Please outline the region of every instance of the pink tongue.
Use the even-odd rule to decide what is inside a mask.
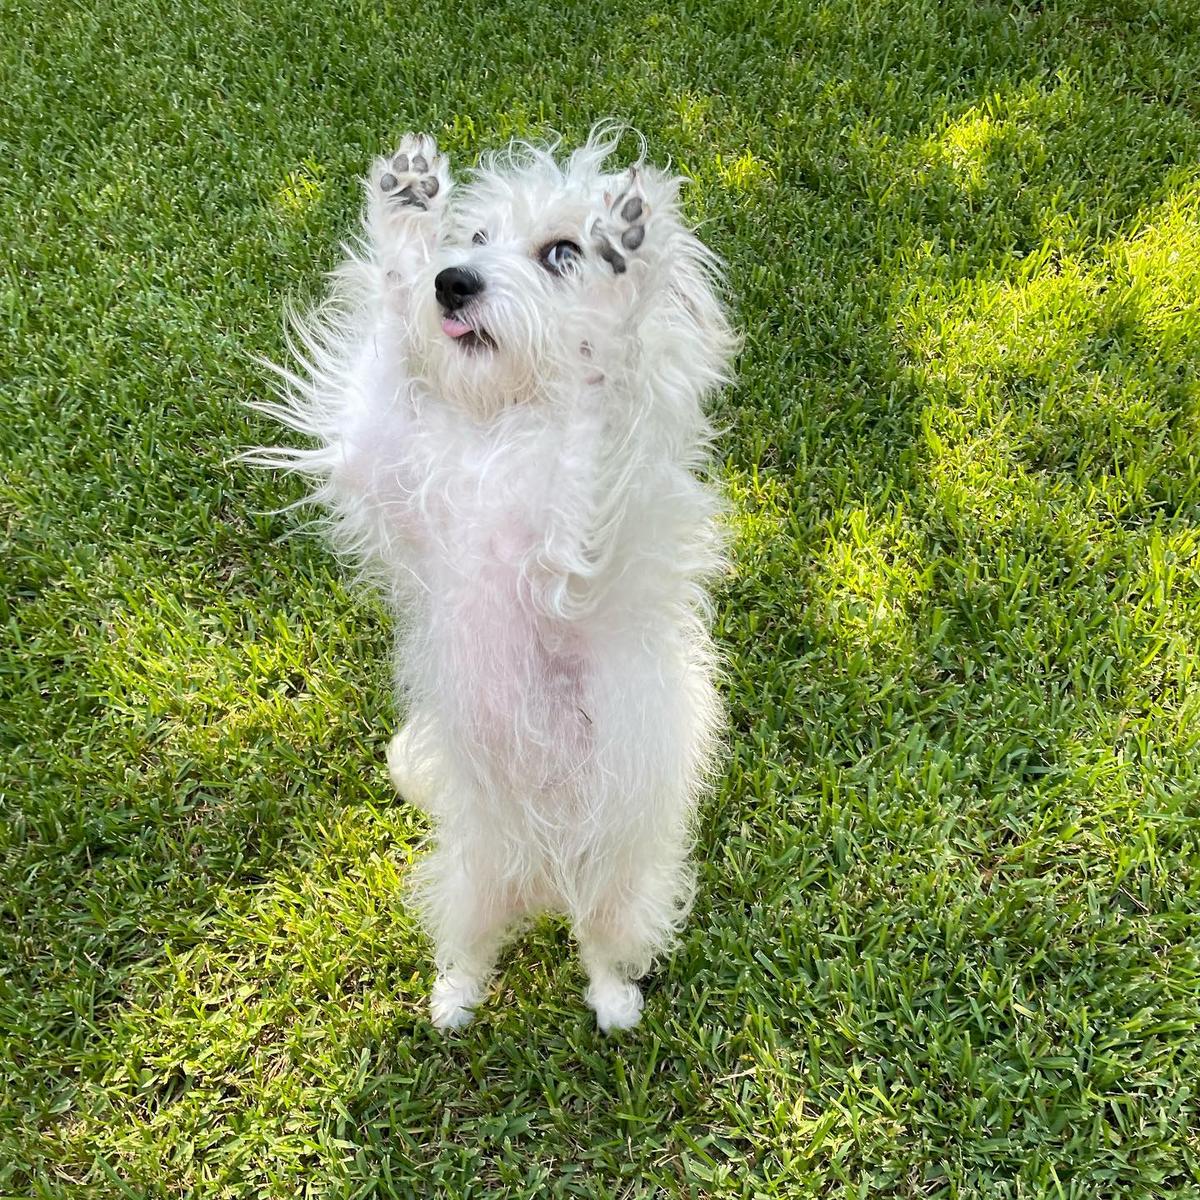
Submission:
[[[460,338],[473,331],[471,327],[464,322],[453,317],[447,316],[442,320],[442,328],[444,333],[453,338]]]

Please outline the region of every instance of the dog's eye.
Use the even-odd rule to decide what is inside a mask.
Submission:
[[[482,245],[487,243],[488,239],[486,231],[482,230],[477,230],[472,237],[472,242],[477,245]]]
[[[539,252],[539,259],[545,267],[552,272],[559,275],[563,274],[573,266],[581,256],[582,252],[579,245],[569,240],[562,240],[545,245]]]

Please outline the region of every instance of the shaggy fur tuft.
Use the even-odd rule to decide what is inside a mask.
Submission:
[[[716,293],[717,261],[679,219],[677,179],[641,163],[617,173],[605,171],[621,130],[607,126],[563,161],[549,149],[520,144],[490,156],[458,188],[430,137],[411,135],[369,173],[363,234],[333,278],[330,300],[308,319],[293,319],[295,370],[283,370],[280,403],[261,406],[312,444],[255,451],[255,462],[305,472],[330,516],[336,546],[384,587],[398,620],[396,677],[409,718],[388,749],[396,789],[434,818],[434,846],[417,868],[416,898],[437,950],[432,1016],[441,1027],[464,1025],[485,993],[503,937],[531,914],[551,909],[569,914],[589,978],[587,998],[604,1030],[636,1024],[642,1004],[635,980],[669,944],[692,902],[691,816],[711,760],[720,718],[705,583],[721,565],[717,494],[703,479],[710,435],[702,402],[727,380],[734,340]]]

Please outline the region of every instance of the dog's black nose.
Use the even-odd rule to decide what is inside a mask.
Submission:
[[[484,290],[484,281],[479,274],[469,269],[458,267],[450,267],[439,272],[435,279],[435,291],[438,302],[448,313],[459,309],[470,299]]]

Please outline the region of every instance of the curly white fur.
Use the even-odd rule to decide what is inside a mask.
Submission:
[[[720,715],[704,584],[721,565],[717,493],[702,478],[711,434],[701,404],[727,377],[734,342],[717,292],[716,259],[679,219],[677,179],[641,163],[621,173],[604,172],[620,131],[609,126],[562,162],[549,150],[519,144],[486,159],[458,189],[430,138],[411,135],[369,174],[363,235],[334,276],[331,299],[311,319],[296,321],[298,370],[282,372],[281,403],[261,406],[314,445],[254,451],[258,463],[305,472],[331,515],[335,544],[384,586],[399,623],[395,674],[409,717],[387,756],[395,787],[434,818],[434,847],[418,867],[416,898],[437,950],[432,1016],[443,1028],[464,1024],[484,995],[503,939],[525,916],[548,909],[569,914],[589,978],[587,997],[603,1030],[636,1024],[642,1004],[635,980],[671,942],[691,903],[691,815],[712,756]],[[471,270],[486,286],[457,314],[439,304],[434,279],[449,266]],[[562,273],[550,269],[543,251],[564,242]]]

